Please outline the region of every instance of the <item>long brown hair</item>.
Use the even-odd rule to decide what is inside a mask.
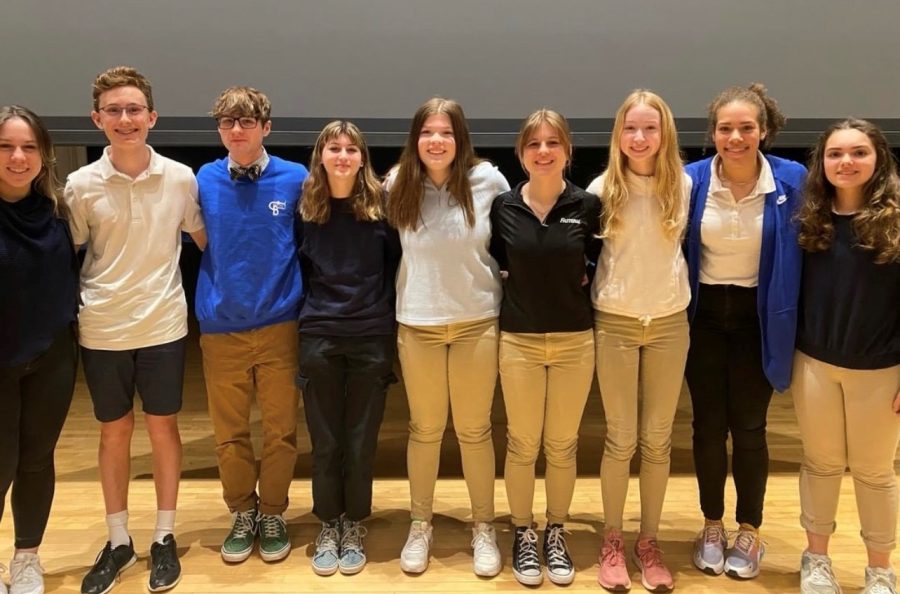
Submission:
[[[396,174],[390,189],[387,211],[389,220],[395,228],[415,230],[419,224],[424,193],[424,184],[427,173],[424,165],[419,158],[418,149],[419,135],[427,119],[434,115],[447,115],[453,129],[456,151],[448,182],[448,191],[465,214],[468,227],[474,227],[475,217],[472,191],[468,176],[469,170],[481,161],[475,155],[464,113],[461,106],[453,100],[436,97],[424,103],[414,114],[409,134],[396,168]]]
[[[604,207],[601,217],[601,233],[603,237],[613,237],[620,223],[619,218],[621,209],[628,197],[628,189],[626,180],[627,158],[621,151],[621,137],[628,111],[638,105],[645,105],[660,113],[660,147],[656,157],[654,174],[655,184],[654,192],[662,210],[662,230],[669,239],[679,239],[685,227],[686,213],[684,206],[684,187],[683,166],[673,114],[661,97],[649,90],[637,89],[628,96],[617,111],[611,137],[609,162],[605,174],[601,199]]]
[[[872,123],[861,119],[849,118],[830,125],[820,136],[810,155],[804,193],[804,200],[797,216],[800,226],[798,241],[805,250],[812,252],[827,250],[834,239],[834,229],[831,214],[836,191],[825,175],[824,158],[827,141],[838,130],[855,129],[866,135],[873,145],[876,155],[876,165],[872,176],[863,187],[864,204],[852,222],[858,246],[873,252],[876,263],[900,262],[900,180],[895,159],[881,130]]]
[[[385,219],[384,192],[372,167],[369,152],[363,135],[356,125],[347,120],[335,120],[325,126],[318,137],[314,147],[309,168],[309,174],[304,183],[298,210],[304,221],[320,224],[327,222],[330,217],[330,199],[331,193],[326,172],[322,162],[322,153],[327,143],[345,134],[360,151],[362,161],[350,198],[355,218],[359,221],[376,221]]]
[[[32,182],[33,190],[51,200],[54,206],[54,212],[60,216],[65,216],[68,212],[65,206],[59,199],[60,183],[56,174],[56,160],[54,147],[48,130],[39,116],[26,107],[15,105],[0,107],[0,128],[9,120],[18,118],[24,121],[30,128],[36,139],[42,163],[40,172]]]

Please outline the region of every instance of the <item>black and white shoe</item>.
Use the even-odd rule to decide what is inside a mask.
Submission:
[[[181,580],[181,566],[177,554],[176,543],[173,534],[167,534],[164,538],[162,543],[155,542],[151,545],[150,554],[150,573],[148,587],[149,592],[159,592],[171,589]]]
[[[137,559],[132,542],[130,539],[128,545],[120,545],[114,548],[108,541],[97,557],[94,564],[82,580],[81,594],[104,594],[111,590],[121,572],[135,563]]]
[[[574,565],[567,549],[565,538],[566,532],[562,524],[548,524],[544,533],[543,551],[547,569],[547,578],[556,585],[567,585],[573,582],[575,574]]]
[[[534,586],[542,584],[543,579],[543,573],[538,552],[538,538],[536,532],[529,526],[516,527],[512,555],[512,567],[513,573],[518,582],[524,585]]]

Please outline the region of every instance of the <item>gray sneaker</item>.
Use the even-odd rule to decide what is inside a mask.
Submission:
[[[281,514],[260,514],[257,520],[259,528],[260,543],[259,548],[261,558],[267,562],[272,562],[281,560],[289,555],[291,548],[291,543],[287,531],[286,522]]]
[[[333,574],[337,571],[339,566],[340,552],[341,528],[340,519],[336,519],[329,522],[323,522],[320,532],[316,540],[316,549],[312,559],[312,569],[317,575],[324,576],[328,576]]]
[[[232,527],[221,548],[221,555],[224,561],[232,563],[244,562],[252,554],[257,531],[257,509],[252,509],[233,513],[233,522]]]
[[[800,586],[801,594],[841,594],[842,590],[833,573],[831,561],[827,555],[816,554],[804,551],[801,558]]]
[[[867,567],[865,571],[865,586],[860,594],[897,594],[896,585],[896,577],[893,571],[888,568],[879,568]]]
[[[367,562],[363,544],[363,540],[367,532],[366,528],[359,522],[343,518],[341,525],[341,530],[339,564],[339,569],[342,574],[347,575],[351,575],[361,572]]]

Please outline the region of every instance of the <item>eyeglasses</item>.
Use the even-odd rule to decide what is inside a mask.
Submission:
[[[130,104],[124,107],[117,105],[110,105],[98,108],[98,111],[102,112],[112,118],[120,118],[123,112],[133,118],[142,115],[144,111],[149,111],[149,107],[145,105],[134,104]]]
[[[259,119],[252,117],[242,117],[238,118],[228,117],[222,117],[217,119],[217,125],[219,129],[225,130],[232,129],[237,124],[243,129],[254,129],[259,123]]]

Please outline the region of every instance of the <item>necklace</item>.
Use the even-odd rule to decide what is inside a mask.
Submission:
[[[744,188],[758,183],[759,174],[757,174],[755,178],[745,181],[734,181],[725,176],[723,167],[719,162],[718,173],[721,180],[726,187],[730,187],[732,186],[740,188]]]

